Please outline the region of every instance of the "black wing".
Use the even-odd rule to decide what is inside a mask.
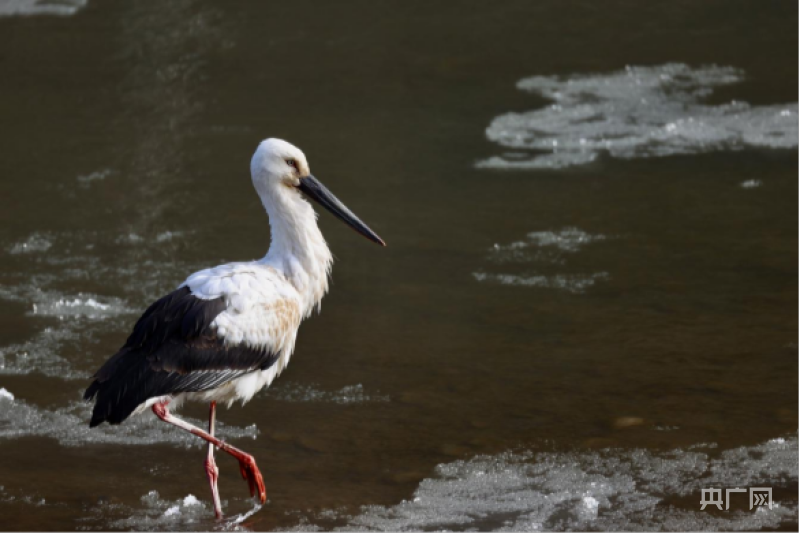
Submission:
[[[265,350],[255,349],[242,345],[228,346],[210,329],[210,325],[225,308],[224,299],[203,300],[192,295],[188,287],[183,287],[158,300],[148,308],[138,321],[124,346],[100,368],[84,395],[85,400],[96,399],[90,426],[94,427],[105,421],[115,425],[121,423],[141,404],[151,398],[185,392],[196,392],[214,389],[233,379],[258,369],[267,369],[277,361],[277,356]]]

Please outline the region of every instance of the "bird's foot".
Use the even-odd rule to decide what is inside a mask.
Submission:
[[[239,457],[240,469],[243,479],[248,481],[251,497],[257,498],[262,504],[266,503],[266,490],[263,478],[252,455],[247,454],[240,458]]]

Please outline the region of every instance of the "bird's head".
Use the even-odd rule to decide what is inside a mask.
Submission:
[[[269,138],[260,143],[251,160],[251,174],[254,185],[259,194],[264,198],[282,197],[292,199],[295,195],[298,200],[304,195],[318,203],[366,238],[385,247],[385,242],[354,214],[312,175],[305,155],[299,148],[281,139]]]
[[[305,155],[300,149],[289,143],[280,139],[270,138],[261,142],[255,152],[251,161],[251,172],[254,184],[259,191],[265,186],[272,188],[278,186],[297,188],[299,184],[300,178],[311,174]]]

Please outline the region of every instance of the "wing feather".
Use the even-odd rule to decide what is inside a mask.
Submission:
[[[217,388],[236,378],[255,371],[268,369],[275,364],[282,349],[293,347],[294,333],[288,347],[282,337],[287,333],[276,330],[275,325],[290,326],[295,331],[300,319],[298,309],[294,302],[282,304],[280,299],[269,304],[260,303],[245,313],[229,310],[224,296],[220,294],[215,298],[198,298],[187,284],[151,305],[137,322],[125,345],[100,368],[84,395],[85,400],[96,399],[90,427],[106,421],[114,425],[122,422],[140,405],[151,398],[180,393],[205,391]],[[201,295],[224,288],[230,295],[238,285],[229,277],[208,277],[202,281]],[[251,281],[242,279],[244,288]]]

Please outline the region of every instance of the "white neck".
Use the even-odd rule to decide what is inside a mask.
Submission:
[[[297,191],[280,188],[270,191],[258,191],[269,218],[271,229],[271,243],[267,254],[262,261],[282,272],[298,291],[304,302],[303,317],[310,315],[314,308],[319,306],[322,298],[328,290],[328,278],[332,265],[332,255],[317,225],[317,216],[310,204]]]

